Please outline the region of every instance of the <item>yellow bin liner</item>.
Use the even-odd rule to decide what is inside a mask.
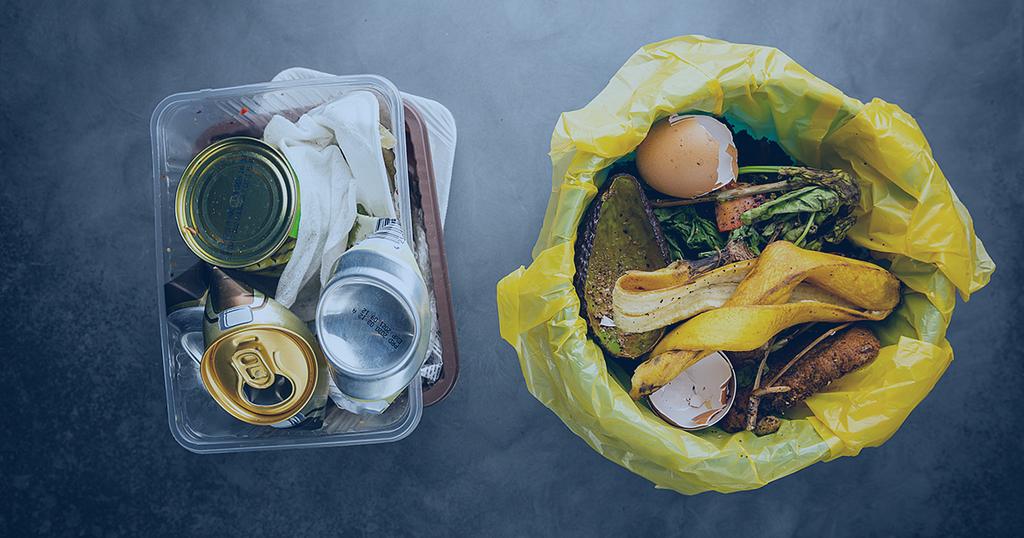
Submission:
[[[516,348],[529,391],[600,454],[663,487],[688,495],[710,490],[725,492],[754,489],[815,463],[858,454],[863,448],[879,446],[892,436],[913,409],[927,395],[954,358],[945,336],[958,291],[964,300],[987,283],[995,266],[974,232],[971,216],[948,184],[915,120],[898,106],[876,99],[866,104],[844,95],[775,48],[730,43],[701,36],[685,36],[645,46],[632,56],[597,97],[582,109],[561,114],[552,137],[553,189],[530,267],[521,267],[497,283],[497,298],[501,336]],[[587,339],[587,329],[573,285],[575,237],[581,217],[613,163],[634,151],[654,122],[675,112],[709,113],[746,128],[754,137],[776,140],[790,156],[810,167],[844,170],[857,179],[862,190],[858,221],[847,236],[855,243],[874,252],[906,286],[902,304],[885,321],[872,325],[884,348],[873,363],[840,379],[806,401],[806,408],[774,434],[758,438],[749,431],[729,435],[714,427],[693,433],[669,426],[644,404],[629,399],[630,378],[611,361],[606,362],[599,345]]]

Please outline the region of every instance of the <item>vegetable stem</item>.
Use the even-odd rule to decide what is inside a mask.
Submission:
[[[754,185],[725,190],[720,190],[713,193],[690,199],[671,198],[667,199],[650,199],[651,206],[660,208],[694,204],[712,201],[725,201],[750,195],[793,190],[809,184],[805,181],[782,181],[768,184]]]
[[[751,174],[768,174],[777,173],[782,169],[788,167],[778,166],[762,165],[764,166],[747,166],[738,168],[738,175]]]
[[[814,221],[813,214],[808,216],[808,222],[800,236],[798,240],[793,243],[801,247],[803,244],[803,242],[807,235]]]

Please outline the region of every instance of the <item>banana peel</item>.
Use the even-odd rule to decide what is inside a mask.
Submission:
[[[715,254],[696,260],[677,260],[663,268],[655,270],[634,270],[626,271],[616,283],[616,287],[622,288],[624,292],[633,293],[660,290],[688,282],[712,271],[734,263],[753,260],[758,257],[743,241],[731,241]]]
[[[613,291],[613,320],[619,329],[628,332],[647,332],[674,324],[704,312],[724,306],[750,272],[756,260],[749,260],[728,265],[690,279],[677,279],[674,283],[670,282],[671,268],[651,272],[631,271],[619,279]],[[808,282],[799,282],[793,290],[789,300],[793,302],[822,302],[853,309],[858,307],[840,296]],[[648,289],[659,281],[664,285],[660,289]]]
[[[613,290],[613,320],[619,329],[629,332],[644,332],[667,326],[712,309],[722,307],[753,268],[755,259],[730,264],[692,278],[688,271],[679,271],[672,266],[658,271],[630,271],[618,279]]]
[[[612,318],[619,329],[626,332],[647,332],[676,323],[704,311],[722,306],[749,272],[757,256],[742,242],[732,241],[714,255],[697,260],[678,260],[664,268],[650,271],[636,270],[628,271],[617,279],[612,291]]]
[[[631,399],[638,400],[656,391],[712,351],[747,351],[759,348],[780,331],[798,324],[812,322],[840,322],[884,319],[899,303],[901,282],[884,268],[867,262],[800,248],[788,242],[778,241],[767,246],[728,299],[720,307],[707,310],[690,318],[665,335],[650,353],[651,358],[637,367],[632,378]]]
[[[871,310],[884,310],[894,308],[900,301],[900,281],[886,269],[872,263],[817,251],[803,249],[785,241],[776,241],[765,248],[754,267],[725,305],[772,304],[781,304],[787,301],[795,288],[803,281],[844,298],[859,307]]]

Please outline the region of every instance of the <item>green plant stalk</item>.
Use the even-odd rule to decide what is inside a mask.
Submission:
[[[784,168],[791,168],[788,166],[766,166],[747,166],[738,168],[738,175],[751,174],[773,174],[777,173]]]

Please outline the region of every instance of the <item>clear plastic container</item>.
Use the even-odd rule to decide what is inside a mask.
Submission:
[[[198,363],[188,351],[179,315],[168,319],[165,286],[194,266],[198,260],[179,235],[174,214],[174,196],[184,168],[201,149],[223,137],[243,135],[259,138],[273,115],[281,115],[293,121],[310,109],[352,91],[369,91],[379,100],[381,121],[396,138],[394,190],[404,231],[412,229],[403,104],[398,90],[387,79],[370,74],[277,82],[174,94],[164,99],[156,108],[151,119],[152,148],[154,167],[154,199],[156,238],[157,285],[169,426],[176,440],[186,449],[200,453],[274,449],[313,446],[336,446],[391,442],[407,437],[419,423],[423,407],[422,387],[418,377],[381,415],[356,415],[329,405],[323,426],[314,430],[286,429],[251,425],[233,418],[211,398],[201,380]]]

